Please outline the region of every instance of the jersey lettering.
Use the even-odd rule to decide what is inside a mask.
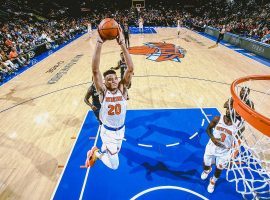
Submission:
[[[108,110],[108,115],[116,115],[114,114],[119,115],[121,114],[121,105],[119,104],[114,105],[116,106],[112,105],[108,105],[109,111]]]
[[[227,136],[225,135],[227,134],[221,133],[221,142],[224,142]]]

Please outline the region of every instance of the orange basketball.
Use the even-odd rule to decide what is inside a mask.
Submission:
[[[107,40],[112,40],[116,38],[119,34],[118,29],[118,24],[114,19],[108,18],[106,18],[102,20],[98,27],[98,32],[102,39]]]

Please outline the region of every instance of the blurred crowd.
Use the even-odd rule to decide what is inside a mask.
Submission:
[[[144,8],[140,8],[139,11],[135,8],[126,8],[116,9],[120,7],[115,0],[113,4],[111,1],[102,2],[97,0],[93,0],[91,7],[91,13],[89,16],[94,26],[97,26],[101,19],[108,17],[113,17],[120,22],[127,22],[131,26],[138,26],[138,18],[143,18],[145,26],[177,26],[177,21],[179,18],[183,25],[202,32],[206,26],[211,26],[216,28],[220,28],[224,25],[226,25],[226,30],[229,32],[240,35],[244,37],[248,37],[258,41],[270,43],[270,3],[259,3],[253,0],[242,0],[222,1],[218,0],[206,1],[197,1],[196,6],[185,7],[181,5],[181,3],[175,1],[175,4],[160,0],[158,3],[152,0],[147,1],[147,6]],[[269,38],[264,38],[268,35]]]
[[[30,59],[48,50],[56,48],[60,45],[67,42],[72,39],[78,34],[84,32],[87,28],[87,24],[86,20],[82,18],[78,20],[72,19],[53,20],[37,21],[27,18],[29,19],[18,19],[0,24],[0,79],[3,79],[7,75],[9,75],[26,66],[30,63]]]
[[[11,74],[16,74],[18,70],[27,66],[34,57],[57,47],[73,39],[78,35],[86,31],[88,22],[86,18],[82,17],[73,17],[67,12],[67,8],[46,0],[38,1],[40,0],[4,0],[0,5],[0,82]]]
[[[78,0],[76,6],[72,6],[73,9],[63,6],[59,6],[56,2],[52,2],[13,0],[7,0],[0,5],[0,81],[3,76],[15,73],[19,69],[29,64],[30,60],[35,56],[50,49],[55,48],[64,43],[72,39],[78,34],[85,32],[90,21],[95,29],[103,18],[112,17],[121,23],[128,23],[129,26],[138,26],[138,19],[142,18],[144,22],[144,26],[176,26],[179,19],[182,25],[198,31],[204,31],[206,26],[210,26],[220,28],[225,24],[227,31],[244,37],[248,37],[261,42],[270,43],[270,3],[259,3],[255,0],[241,0],[221,1],[217,0],[207,1],[204,0],[198,1],[192,6],[184,6],[179,1],[175,0],[170,3],[168,1],[160,0],[158,3],[154,0],[148,0],[145,8],[131,8],[131,5],[127,1],[113,0],[104,1],[96,0],[87,1],[88,3]],[[7,13],[5,17],[1,19],[1,12]]]
[[[226,30],[229,32],[240,35],[244,37],[248,37],[258,41],[269,43],[270,41],[264,37],[270,34],[270,5],[269,1],[265,1],[265,3],[257,2],[257,4],[255,0],[236,0],[234,1],[210,1],[207,3],[200,5],[196,10],[196,15],[202,17],[196,17],[192,19],[196,22],[194,23],[199,23],[214,27],[220,28],[222,25],[226,25]]]
[[[265,3],[257,2],[254,0],[242,0],[222,1],[218,0],[206,1],[196,1],[196,6],[184,6],[178,1],[172,1],[175,3],[169,3],[168,1],[160,0],[161,1],[148,0],[146,8],[140,8],[139,11],[135,8],[123,8],[119,9],[121,6],[115,1],[108,1],[104,2],[93,0],[91,6],[91,12],[89,16],[93,25],[96,26],[99,24],[100,20],[106,17],[113,17],[120,22],[126,22],[131,26],[138,26],[138,18],[142,17],[145,26],[177,26],[177,20],[181,21],[183,25],[202,32],[206,26],[211,26],[216,28],[220,28],[224,25],[226,25],[226,31],[266,43],[270,43],[270,3]]]

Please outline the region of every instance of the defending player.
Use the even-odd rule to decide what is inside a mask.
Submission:
[[[101,106],[100,102],[99,101],[99,95],[97,91],[96,90],[94,83],[92,83],[87,92],[85,96],[84,101],[87,105],[89,105],[91,109],[92,109],[96,117],[100,124],[101,124],[101,121],[99,119],[99,114]],[[90,103],[89,99],[92,98],[92,103]]]

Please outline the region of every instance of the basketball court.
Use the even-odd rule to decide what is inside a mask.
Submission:
[[[32,66],[0,87],[0,111],[1,119],[0,130],[1,138],[0,154],[1,158],[0,169],[0,199],[166,199],[243,199],[235,190],[235,182],[229,183],[224,171],[213,194],[207,193],[208,178],[205,182],[200,179],[202,168],[204,150],[208,140],[205,129],[213,117],[224,113],[223,103],[231,96],[230,89],[231,83],[240,77],[256,74],[261,75],[270,74],[270,64],[255,59],[249,54],[239,52],[224,45],[208,49],[216,43],[209,38],[182,27],[179,39],[175,28],[147,28],[147,34],[132,34],[130,39],[131,47],[141,47],[145,52],[131,54],[135,68],[135,73],[129,93],[128,110],[126,120],[126,134],[120,154],[120,165],[118,171],[109,170],[100,162],[90,169],[79,168],[84,164],[86,153],[94,144],[100,145],[98,125],[93,114],[83,100],[87,90],[91,83],[91,61],[96,39],[96,31],[90,39],[88,35],[83,35]],[[101,60],[101,72],[115,66],[120,58],[120,49],[116,41],[106,41],[103,46]],[[270,101],[265,101],[256,108],[256,99],[268,97],[269,83],[256,84],[250,95],[255,104],[256,110],[269,116]],[[175,51],[176,56],[159,58],[160,52],[155,51],[151,56],[145,54],[146,50],[152,49],[157,46],[163,47],[170,52]]]

